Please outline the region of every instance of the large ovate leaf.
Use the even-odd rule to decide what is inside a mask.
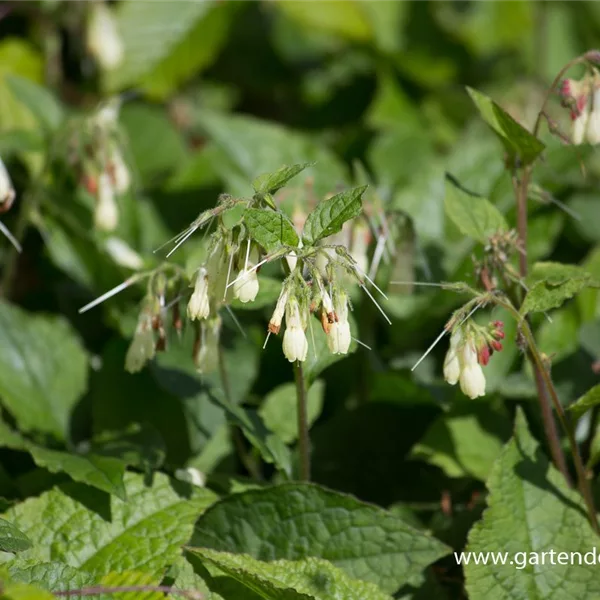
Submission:
[[[47,562],[58,561],[100,576],[111,571],[138,570],[157,575],[179,554],[181,545],[189,540],[195,520],[216,498],[212,492],[183,484],[159,473],[155,474],[151,485],[147,485],[141,475],[130,473],[125,476],[127,502],[114,497],[101,495],[92,488],[76,483],[63,484],[35,498],[31,498],[11,508],[4,516],[27,535],[34,544],[32,548],[21,553],[20,558],[25,561]]]
[[[528,164],[535,160],[546,146],[537,138],[520,124],[494,101],[480,92],[471,88],[466,88],[484,120],[492,129],[500,139],[511,158],[516,159],[522,164]]]
[[[573,297],[586,288],[600,288],[600,279],[596,278],[579,266],[550,262],[536,263],[528,280],[530,287],[520,310],[523,315],[532,312],[546,311],[560,306],[567,300]]]
[[[71,411],[86,388],[88,363],[86,353],[77,336],[67,322],[61,318],[29,314],[3,301],[0,305],[0,330],[3,336],[3,342],[0,347],[0,400],[15,418],[20,428],[24,430],[36,430],[51,434],[60,439],[67,437]]]
[[[244,221],[249,230],[251,237],[269,253],[277,249],[283,245],[297,247],[299,240],[298,236],[292,224],[284,214],[266,209],[248,209],[244,214]]]
[[[349,576],[378,584],[384,591],[392,593],[427,566],[448,552],[446,546],[432,537],[415,529],[391,513],[372,505],[363,503],[353,497],[308,484],[290,483],[262,490],[249,491],[226,498],[207,511],[198,522],[191,544],[223,551],[246,553],[264,560],[288,559],[295,560],[310,557],[326,559],[346,571]]]
[[[31,547],[31,542],[28,537],[10,522],[0,518],[0,551],[7,552],[19,552],[27,549]]]
[[[600,595],[600,583],[596,565],[579,564],[575,561],[561,562],[541,559],[543,553],[553,549],[571,556],[571,552],[584,553],[598,546],[598,539],[587,519],[583,501],[576,491],[568,487],[563,477],[550,463],[529,431],[523,413],[518,410],[514,438],[506,445],[494,466],[488,482],[488,507],[482,518],[470,532],[466,551],[474,553],[507,552],[506,564],[481,563],[476,565],[473,558],[464,566],[467,590],[470,600],[513,600],[517,598],[536,600],[578,598],[592,598]]]
[[[36,585],[42,588],[53,592],[74,590],[91,585],[95,582],[95,577],[91,573],[81,570],[60,562],[50,562],[24,561],[19,559],[10,563],[8,570],[11,579],[17,582],[28,584]]]
[[[508,225],[499,210],[486,199],[470,195],[447,179],[445,189],[445,197],[444,202],[446,214],[462,233],[481,243],[487,243],[489,237],[497,233],[508,231]]]
[[[579,418],[589,410],[600,404],[600,385],[596,385],[585,393],[585,394],[569,407],[569,409],[575,418]]]
[[[340,231],[345,222],[359,215],[362,209],[361,197],[368,186],[362,186],[342,192],[328,199],[321,201],[313,211],[308,216],[303,229],[303,239],[306,243],[311,245],[322,239],[332,235]]]
[[[243,554],[233,554],[202,548],[189,548],[189,550],[202,559],[216,566],[224,572],[268,600],[390,600],[390,596],[384,593],[373,584],[352,579],[343,571],[325,560],[314,558],[297,561],[280,560],[272,562],[263,562]]]

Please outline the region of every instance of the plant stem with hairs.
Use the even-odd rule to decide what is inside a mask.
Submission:
[[[294,371],[296,387],[297,401],[297,418],[300,466],[299,474],[302,481],[310,481],[310,448],[309,433],[307,413],[307,401],[306,388],[302,364],[297,360],[294,364]]]

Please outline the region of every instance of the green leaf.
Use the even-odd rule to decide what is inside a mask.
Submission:
[[[55,596],[48,592],[46,592],[35,586],[21,583],[7,583],[0,588],[2,593],[1,600],[51,600],[55,598]]]
[[[51,133],[59,127],[65,118],[64,111],[56,98],[44,87],[28,79],[14,75],[8,75],[6,78],[6,83],[16,98],[31,111],[41,126],[47,133]]]
[[[222,398],[218,390],[213,390],[209,395],[209,399],[225,410],[229,421],[240,428],[252,445],[258,450],[265,461],[274,465],[289,477],[291,473],[291,455],[289,450],[282,440],[267,428],[259,414],[255,410],[245,409],[240,406],[229,403]]]
[[[266,173],[259,176],[253,181],[253,186],[256,193],[261,194],[273,194],[283,187],[293,178],[301,172],[315,163],[304,163],[290,166],[285,165],[281,167],[276,171],[271,173]]]
[[[76,483],[69,483],[56,487],[36,498],[31,498],[11,508],[5,515],[30,538],[34,546],[20,555],[20,559],[40,562],[58,561],[100,576],[112,571],[137,570],[156,575],[162,575],[163,570],[179,553],[181,545],[188,541],[197,517],[217,498],[212,492],[175,481],[160,473],[155,473],[151,487],[146,485],[142,475],[128,473],[125,477],[125,487],[128,500],[124,502],[114,496],[99,495],[95,489]]]
[[[297,22],[307,30],[320,29],[332,34],[340,36],[348,39],[365,41],[373,37],[372,29],[360,4],[351,0],[321,0],[318,12],[312,10],[311,6],[291,0],[277,0],[275,6],[291,19]]]
[[[563,477],[548,460],[529,431],[523,414],[520,409],[517,414],[514,438],[506,445],[494,466],[488,484],[488,508],[469,534],[467,552],[490,552],[499,551],[508,553],[507,564],[475,564],[472,560],[464,566],[468,596],[472,600],[513,600],[517,598],[536,600],[551,598],[592,598],[600,595],[600,583],[596,565],[561,564],[547,560],[543,563],[540,557],[551,549],[564,553],[578,552],[581,556],[598,545],[598,539],[587,519],[583,502],[578,493],[567,485]],[[525,557],[538,562],[520,567]]]
[[[535,264],[528,282],[531,286],[520,309],[521,314],[525,315],[530,312],[536,312],[546,311],[560,306],[566,301],[588,287],[600,288],[600,281],[580,267],[558,263],[547,262]]]
[[[224,572],[268,600],[392,600],[373,584],[351,578],[341,570],[325,560],[314,558],[297,561],[280,560],[272,562],[263,562],[243,554],[233,554],[201,548],[189,548],[188,550],[208,562],[216,566]]]
[[[111,92],[136,84],[154,98],[163,99],[195,73],[209,65],[227,37],[229,25],[236,8],[209,1],[180,4],[174,6],[169,2],[161,1],[146,5],[133,2],[121,3],[115,13],[116,23],[125,44],[124,62],[117,68],[107,74],[107,86]]]
[[[248,181],[254,179],[257,173],[275,172],[282,164],[292,165],[302,163],[313,163],[293,182],[295,186],[302,187],[311,179],[313,183],[315,196],[320,197],[330,192],[339,184],[345,181],[346,177],[344,167],[330,151],[309,136],[274,123],[240,115],[222,114],[212,111],[204,110],[195,115],[196,125],[203,130],[218,148],[219,152],[210,155],[213,169],[223,178],[230,193],[243,196],[248,194]]]
[[[8,570],[11,579],[17,582],[36,585],[44,589],[51,591],[66,591],[78,589],[93,584],[95,580],[94,576],[90,573],[70,566],[64,563],[58,562],[34,562],[30,563],[18,559],[9,563]]]
[[[413,448],[412,457],[424,459],[430,463],[440,467],[450,477],[473,477],[482,480],[486,479],[494,462],[500,453],[503,442],[510,436],[510,428],[504,415],[490,408],[488,404],[461,403],[453,405],[450,412],[439,417],[428,430],[423,439]]]
[[[308,216],[304,226],[303,235],[303,239],[307,244],[312,245],[322,239],[339,232],[345,222],[359,215],[362,209],[361,196],[369,186],[361,186],[340,193],[328,199],[321,201],[313,211]]]
[[[30,548],[32,544],[28,537],[12,524],[4,519],[0,519],[0,551],[7,552],[19,552]]]
[[[335,492],[311,484],[291,483],[229,496],[209,509],[197,523],[191,544],[224,551],[246,553],[264,560],[288,559],[296,560],[308,557],[317,557],[328,560],[346,571],[349,576],[377,584],[387,592],[392,593],[430,564],[450,551],[445,545],[428,535],[413,528],[391,513],[372,505],[363,503],[353,497]]]
[[[468,92],[484,120],[492,129],[501,140],[506,150],[513,159],[518,159],[524,165],[528,164],[535,160],[544,149],[544,144],[520,124],[489,97],[474,89],[467,87]]]
[[[3,337],[3,342],[0,347],[0,394],[2,403],[12,414],[23,431],[37,430],[51,434],[60,439],[67,438],[71,411],[87,387],[87,358],[86,353],[75,333],[67,322],[61,318],[33,315],[5,302],[0,302],[0,327]]]
[[[298,236],[292,224],[286,216],[281,212],[277,212],[266,209],[248,209],[244,215],[244,221],[249,230],[251,237],[269,253],[273,252],[283,245],[297,247],[299,242]]]
[[[446,179],[444,204],[447,215],[463,234],[485,244],[492,235],[508,230],[508,225],[499,210],[486,199],[470,195],[450,181]]]
[[[265,425],[283,440],[287,445],[293,442],[298,438],[297,423],[297,410],[296,387],[294,383],[287,383],[279,386],[267,395],[259,411],[259,415],[263,418]],[[307,419],[309,428],[319,416],[322,410],[325,386],[323,381],[315,381],[310,387],[307,394]]]
[[[589,390],[580,398],[574,403],[568,407],[575,419],[579,418],[589,410],[600,403],[600,383]]]
[[[162,578],[161,575],[154,575],[143,572],[129,570],[122,572],[112,572],[108,573],[101,578],[98,584],[109,588],[113,588],[133,586],[155,586],[159,585]],[[118,600],[164,600],[164,593],[159,591],[152,591],[140,592],[136,592],[124,593],[117,596]],[[115,596],[112,594],[104,596],[108,599]]]
[[[228,37],[235,14],[239,7],[238,3],[209,2],[205,0],[204,4],[210,7],[207,13],[196,19],[194,26],[185,36],[180,38],[177,44],[164,59],[159,62],[146,74],[140,79],[139,86],[152,98],[164,100],[182,85],[196,74],[210,66],[217,57],[224,44],[228,41]],[[150,7],[146,7],[141,18],[145,26]],[[182,9],[178,4],[175,9],[171,4],[170,16]],[[155,37],[155,32],[148,32],[151,37]]]

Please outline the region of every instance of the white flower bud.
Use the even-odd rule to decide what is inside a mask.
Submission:
[[[275,309],[271,318],[269,322],[268,328],[271,333],[278,334],[280,330],[281,324],[285,311],[288,296],[288,292],[286,288],[283,288],[279,296]]]
[[[115,198],[113,186],[108,173],[101,173],[98,178],[98,183],[97,198],[95,214],[95,224],[97,228],[106,231],[112,231],[117,227],[118,221],[118,207]]]
[[[136,252],[125,242],[121,238],[111,237],[105,241],[105,249],[117,265],[136,270],[142,268],[144,264],[142,257]]]
[[[358,268],[361,273],[367,273],[369,265],[368,251],[371,238],[371,233],[367,224],[359,221],[355,224],[352,237],[352,243],[350,249],[350,253],[356,262]]]
[[[111,155],[110,162],[110,171],[115,191],[119,194],[123,194],[129,189],[131,181],[130,173],[121,153],[118,149],[114,149]]]
[[[218,367],[218,350],[222,320],[217,314],[216,316],[210,319],[202,321],[201,326],[199,344],[195,352],[194,359],[197,370],[200,373],[207,374],[215,371]]]
[[[234,298],[238,299],[243,303],[247,303],[255,300],[259,290],[259,283],[256,270],[242,270],[239,275],[233,286],[234,294]]]
[[[110,70],[114,69],[122,63],[124,56],[124,48],[122,40],[117,28],[115,19],[110,9],[102,2],[100,3],[95,3],[91,6],[88,24],[87,35],[87,47],[90,53],[94,56],[98,63],[103,69]]]
[[[208,291],[208,280],[206,270],[205,268],[201,267],[197,273],[195,282],[194,291],[189,301],[187,308],[188,317],[192,320],[197,319],[204,319],[208,317],[210,310]]]
[[[581,112],[572,122],[571,140],[574,145],[582,145],[585,141],[587,128],[589,117],[589,111],[586,106]]]
[[[8,172],[2,160],[0,158],[0,212],[3,212],[9,209],[13,202],[15,197],[15,191]]]
[[[286,254],[285,258],[291,273],[295,270],[298,261],[296,252],[292,251],[287,256]]]
[[[460,388],[463,393],[472,399],[485,395],[486,380],[481,366],[477,363],[463,366],[460,376]]]
[[[306,359],[308,348],[308,341],[305,334],[300,313],[298,302],[295,298],[291,298],[287,304],[286,313],[286,327],[283,340],[283,352],[289,362],[302,361]]]
[[[205,487],[206,483],[206,475],[199,470],[193,467],[189,467],[185,468],[175,469],[175,477],[182,481],[187,482],[198,487]]]
[[[587,123],[587,141],[591,144],[595,145],[600,143],[600,89],[596,89],[593,94],[592,104]]]

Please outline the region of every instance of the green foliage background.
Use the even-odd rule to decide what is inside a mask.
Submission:
[[[505,320],[505,348],[486,366],[487,396],[472,402],[442,380],[445,341],[412,373],[411,368],[464,299],[447,291],[389,281],[463,281],[476,286],[472,260],[492,232],[516,226],[516,208],[508,162],[537,160],[528,211],[528,262],[573,264],[572,272],[544,263],[531,271],[527,304],[540,350],[551,359],[553,380],[565,407],[576,401],[577,437],[599,502],[595,466],[600,458],[600,431],[597,427],[600,298],[599,158],[593,148],[567,146],[544,127],[538,141],[513,122],[531,129],[550,83],[565,62],[600,43],[600,6],[593,2],[402,2],[369,0],[181,2],[122,0],[111,4],[126,50],[120,67],[104,74],[84,48],[87,2],[5,2],[0,9],[0,151],[16,187],[17,200],[2,222],[25,242],[18,259],[7,241],[0,244],[3,275],[0,308],[0,544],[0,596],[12,599],[50,597],[50,593],[91,586],[167,586],[200,592],[205,599],[430,599],[598,598],[598,566],[458,566],[451,551],[588,551],[598,544],[580,499],[548,461],[533,373],[516,344],[516,324],[498,308],[485,316]],[[124,363],[143,291],[134,287],[83,315],[78,309],[132,274],[112,260],[90,218],[91,200],[63,173],[47,174],[46,164],[62,153],[76,120],[116,93],[125,98],[119,120],[135,185],[122,201],[118,235],[152,267],[167,254],[152,252],[215,203],[220,192],[250,196],[255,178],[285,165],[312,163],[276,197],[291,218],[295,208],[308,213],[324,196],[367,183],[363,206],[383,206],[394,227],[395,259],[376,276],[389,297],[381,303],[393,322],[389,326],[359,290],[353,291],[353,329],[370,350],[353,343],[349,357],[331,357],[319,329],[306,366],[314,484],[298,483],[293,374],[276,337],[261,349],[282,273],[268,267],[261,272],[261,293],[253,305],[233,305],[246,336],[224,315],[223,348],[232,401],[226,400],[218,374],[201,377],[193,366],[189,331],[136,375],[125,372]],[[191,274],[204,248],[199,233],[172,258]],[[553,100],[550,111],[559,128],[568,133],[568,113]],[[188,468],[200,471],[207,484],[200,488]],[[126,597],[161,597],[150,590]]]

